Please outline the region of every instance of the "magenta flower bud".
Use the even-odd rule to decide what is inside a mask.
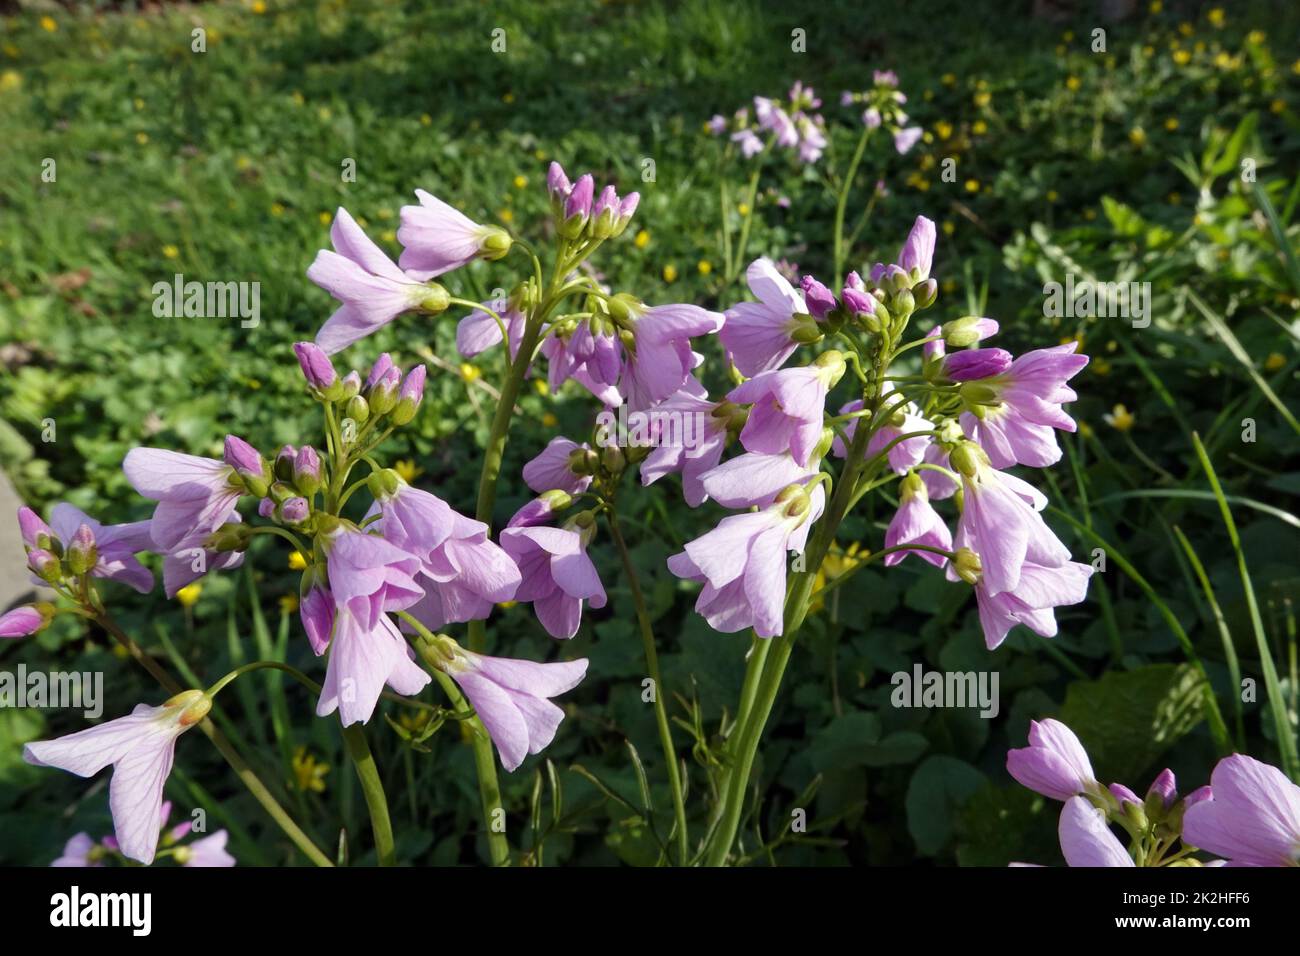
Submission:
[[[874,314],[876,306],[876,301],[874,297],[862,289],[853,287],[846,284],[841,294],[845,307],[856,315],[865,315]]]
[[[291,480],[292,468],[296,454],[296,450],[292,445],[284,444],[278,452],[272,467],[276,479],[283,481]]]
[[[292,481],[300,493],[309,497],[319,489],[322,483],[322,467],[320,458],[316,450],[311,445],[305,445],[299,450],[294,462]]]
[[[340,380],[341,386],[341,392],[337,400],[342,401],[346,401],[354,397],[360,393],[362,385],[362,381],[358,372],[353,370]]]
[[[1096,788],[1096,782],[1088,756],[1077,736],[1064,724],[1051,718],[1041,721],[1031,721],[1028,747],[1008,751],[1006,766],[1010,775],[1027,788],[1050,798],[1063,801]]]
[[[564,208],[564,220],[561,224],[560,231],[565,238],[575,239],[582,233],[590,218],[594,192],[594,180],[590,174],[584,174],[574,185],[565,201]]]
[[[619,198],[613,186],[607,185],[600,194],[593,207],[591,217],[594,237],[600,239],[608,238],[612,235],[617,222],[619,203]]]
[[[1002,374],[1011,365],[1012,357],[1006,350],[994,348],[965,350],[947,355],[944,360],[943,373],[949,380],[959,382],[983,379]]]
[[[811,275],[805,275],[801,281],[801,287],[803,291],[806,305],[809,313],[819,320],[823,319],[837,307],[838,303],[831,290]]]
[[[639,205],[640,197],[639,192],[632,192],[621,200],[619,207],[616,225],[613,235],[618,236],[626,229]]]
[[[1142,806],[1142,801],[1131,789],[1124,785],[1119,783],[1111,783],[1108,788],[1110,792],[1121,804],[1130,803],[1138,806]]]
[[[927,279],[930,273],[936,240],[935,222],[923,216],[918,216],[901,250],[897,264],[917,282]]]
[[[82,523],[77,529],[67,546],[64,557],[71,571],[77,575],[83,575],[91,571],[98,562],[98,555],[95,536],[90,524]]]
[[[289,524],[298,524],[306,520],[310,514],[310,507],[306,499],[302,497],[293,497],[286,500],[280,507],[281,520]]]
[[[62,566],[58,558],[51,552],[44,549],[33,549],[28,554],[28,565],[37,576],[49,583],[56,583],[60,581],[63,575]]]
[[[258,513],[262,518],[269,519],[273,518],[276,505],[273,499],[268,497],[260,499],[258,506]]]
[[[391,414],[391,421],[396,425],[405,425],[413,419],[422,401],[427,371],[424,365],[420,363],[407,376],[402,384],[399,399]]]
[[[22,540],[27,548],[48,548],[55,537],[49,526],[30,508],[22,505],[18,510],[18,519]]]
[[[264,464],[258,451],[242,439],[233,435],[228,435],[225,440],[224,451],[224,461],[242,475],[252,475],[260,477],[264,476]]]
[[[313,650],[318,656],[324,653],[329,644],[334,623],[335,609],[333,599],[328,589],[311,584],[300,598],[300,618]],[[309,576],[315,579],[313,575],[304,575],[305,582]]]
[[[1148,800],[1154,796],[1159,798],[1164,808],[1169,809],[1177,799],[1176,779],[1172,770],[1166,768],[1156,777],[1148,791]]]
[[[319,347],[311,342],[298,342],[293,347],[305,379],[310,386],[323,394],[337,382],[337,374],[328,355]]]
[[[394,364],[389,353],[380,353],[380,355],[373,364],[369,372],[365,385],[367,389],[371,389],[390,369],[394,368]]]
[[[394,408],[398,401],[399,388],[402,380],[401,370],[394,366],[387,369],[375,383],[369,391],[367,399],[371,413],[378,415],[385,415]]]
[[[547,189],[552,199],[557,205],[564,202],[569,195],[573,187],[563,168],[558,162],[552,161],[549,166],[546,179]]]
[[[867,288],[860,275],[857,271],[852,271],[845,277],[844,287],[867,292]]]
[[[0,616],[0,638],[18,638],[32,635],[43,629],[52,617],[53,605],[46,604],[38,606],[24,606],[13,609]],[[41,607],[49,609],[49,613],[42,613]]]

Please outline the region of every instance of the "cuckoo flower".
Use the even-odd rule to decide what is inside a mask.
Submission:
[[[624,352],[619,388],[631,411],[642,411],[672,395],[686,383],[691,371],[702,361],[702,357],[692,351],[690,341],[692,337],[717,332],[724,325],[724,315],[689,304],[675,304],[647,308],[634,320],[634,345]]]
[[[980,622],[989,650],[997,648],[1015,624],[1023,624],[1041,636],[1054,637],[1058,631],[1053,611],[1056,607],[1077,604],[1085,599],[1093,569],[1091,565],[1070,561],[1054,567],[1045,567],[1026,560],[1021,567],[1019,580],[1014,590],[991,594],[982,582],[975,585],[975,590]],[[963,541],[960,537],[955,545],[962,546]]]
[[[55,767],[87,778],[111,764],[114,768],[110,789],[110,805],[120,851],[127,857],[147,865],[153,861],[163,821],[163,789],[173,763],[176,738],[206,717],[212,702],[202,691],[188,690],[155,707],[140,704],[128,715],[58,739],[28,743],[24,748],[24,760],[33,765]]]
[[[477,224],[460,212],[425,191],[417,189],[415,193],[421,205],[401,207],[397,239],[405,247],[399,259],[399,267],[416,280],[425,281],[460,267],[477,258],[496,260],[507,254],[511,246],[510,236],[502,228]]]
[[[792,484],[804,484],[820,471],[820,455],[812,456],[807,465],[801,465],[786,451],[778,454],[763,454],[750,452],[739,455],[702,474],[701,483],[705,495],[727,508],[768,507],[785,488]]]
[[[409,608],[425,594],[415,578],[422,566],[418,557],[378,535],[370,534],[341,523],[325,534],[328,581],[341,617],[343,609],[349,608],[360,629],[369,630],[376,628],[383,613]]]
[[[738,436],[746,451],[764,454],[777,454],[788,449],[797,464],[807,466],[823,435],[825,403],[828,391],[842,376],[846,366],[841,353],[833,350],[824,353],[812,364],[805,367],[777,370],[761,373],[733,389],[726,397],[733,402],[752,405],[745,425]]]
[[[873,268],[871,274],[873,281],[878,282],[895,269],[904,274],[908,286],[925,281],[930,276],[936,241],[936,233],[934,221],[918,215],[901,249],[896,263],[891,267],[878,262]],[[905,152],[905,148],[898,151]]]
[[[419,279],[403,272],[364,232],[344,208],[339,208],[330,232],[334,251],[320,250],[307,272],[308,278],[342,303],[321,328],[316,337],[316,344],[326,353],[333,354],[384,326],[405,312],[419,309],[428,301],[431,311],[442,312],[447,306],[445,291],[431,287]]]
[[[572,494],[578,494],[586,490],[593,480],[590,476],[576,473],[572,466],[576,455],[581,459],[590,448],[586,443],[579,444],[563,437],[556,437],[550,441],[544,449],[523,467],[522,476],[528,487],[539,494],[551,490],[560,490]]]
[[[588,660],[542,663],[477,654],[446,641],[440,643],[444,671],[456,681],[483,723],[497,748],[503,767],[508,771],[514,771],[529,754],[537,754],[551,743],[564,716],[563,710],[549,699],[573,689],[585,676]]]
[[[18,638],[32,635],[42,630],[52,617],[52,605],[22,606],[6,612],[0,616],[0,638]],[[50,609],[43,613],[42,607]]]
[[[500,534],[501,545],[517,565],[522,581],[513,597],[519,602],[532,602],[539,621],[551,636],[560,639],[572,638],[579,628],[584,600],[595,609],[606,605],[606,595],[595,566],[585,551],[595,528],[588,514],[584,524],[582,516],[559,528],[525,524],[538,519],[526,505]]]
[[[367,606],[355,603],[338,605],[326,676],[316,710],[317,716],[327,716],[337,710],[343,726],[369,721],[386,684],[399,694],[410,696],[417,694],[431,681],[429,675],[415,663],[405,640],[397,628],[386,614],[379,614],[369,621],[363,616]]]
[[[377,523],[385,539],[418,559],[424,592],[420,600],[409,607],[409,612],[434,631],[448,624],[488,617],[493,605],[513,598],[520,582],[520,573],[504,550],[488,539],[488,525],[461,515],[436,496],[412,487],[392,472],[383,472],[387,486],[378,490],[376,509],[383,515]]]
[[[663,414],[684,423],[677,442],[658,442],[639,467],[642,485],[648,485],[669,473],[681,472],[685,502],[691,507],[697,507],[709,498],[703,482],[703,476],[718,466],[727,442],[731,417],[744,412],[728,402],[712,403],[695,380],[691,378],[686,386],[655,407],[651,414]]]
[[[152,573],[134,557],[135,553],[152,550],[153,544],[150,534],[150,522],[146,521],[107,526],[101,524],[70,504],[60,502],[51,510],[51,522],[55,535],[67,546],[83,527],[88,529],[97,559],[89,573],[93,576],[116,581],[128,585],[142,594],[152,590],[154,581]]]
[[[508,302],[492,301],[484,305],[498,313],[501,320],[500,324],[489,312],[481,310],[473,311],[458,323],[456,335],[457,348],[463,357],[471,358],[502,342],[501,326],[504,325],[509,339],[509,352],[512,360],[516,357],[525,331],[525,315]]]
[[[712,530],[685,545],[685,550],[668,558],[668,568],[678,577],[704,583],[695,608],[714,629],[728,634],[751,627],[759,637],[781,636],[786,585],[787,551],[802,552],[810,528],[824,508],[824,493],[819,484],[810,495],[802,486],[792,485],[778,495],[776,501],[763,511],[727,516]]]
[[[895,132],[893,138],[895,149],[900,155],[905,154],[922,138],[923,130],[919,127],[906,127]]]
[[[933,440],[926,434],[916,434],[934,431],[934,425],[921,416],[913,402],[901,403],[887,400],[893,393],[892,383],[886,382],[882,390],[883,407],[892,408],[893,412],[888,421],[872,434],[864,454],[868,459],[884,452],[891,468],[898,474],[904,474],[922,462]],[[846,441],[851,443],[858,427],[858,418],[852,418],[843,425],[844,439],[837,434],[831,448],[837,457],[844,457],[847,453]],[[854,400],[840,407],[840,415],[859,412],[865,407],[862,400]]]
[[[761,258],[751,263],[746,274],[749,290],[759,301],[738,303],[728,310],[719,336],[732,362],[743,375],[750,376],[779,368],[803,340],[809,340],[805,330],[816,331],[803,297],[777,269],[771,259]]]
[[[163,553],[163,573],[164,591],[167,597],[174,597],[181,588],[203,577],[209,572],[233,569],[242,565],[245,554],[238,551],[218,552],[210,546],[211,531],[195,530]],[[226,518],[226,523],[233,525],[243,523],[239,513],[232,513]]]
[[[952,539],[947,525],[930,504],[924,481],[917,473],[911,473],[901,481],[899,492],[900,505],[886,532],[885,547],[895,547],[901,545],[922,545],[952,551]],[[906,550],[889,553],[884,559],[885,566],[895,566],[912,554],[937,567],[942,567],[948,560],[943,555],[921,550]]]
[[[85,832],[81,832],[69,839],[61,855],[50,864],[51,867],[69,867],[80,868],[105,866],[102,860],[103,848]]]
[[[1058,833],[1062,853],[1069,867],[1134,867],[1135,863],[1122,844],[1109,827],[1105,813],[1092,804],[1086,797],[1072,796],[1067,799],[1059,820]]]
[[[156,448],[135,448],[128,453],[123,463],[123,469],[130,483],[142,496],[158,502],[150,524],[150,535],[155,547],[169,554],[187,539],[204,538],[228,521],[237,520],[235,509],[241,495],[247,492],[234,467],[224,462]]]
[[[979,447],[965,441],[950,453],[950,460],[963,479],[963,509],[957,525],[956,546],[970,548],[979,555],[982,569],[981,586],[989,597],[1017,588],[1024,566],[1033,565],[1043,568],[1058,568],[1070,560],[1069,551],[1047,526],[1038,512],[1046,503],[1046,499],[1026,482],[992,468]],[[1054,589],[1035,582],[1047,592],[1055,593]]]
[[[966,435],[981,444],[995,468],[1007,468],[1017,463],[1044,468],[1059,461],[1061,454],[1053,429],[1074,432],[1076,423],[1061,407],[1078,396],[1065,383],[1088,363],[1089,357],[1076,353],[1077,341],[1065,345],[1028,352],[1016,359],[1002,372],[980,380],[979,385],[987,389],[989,404],[981,403],[978,416],[971,412],[962,413],[961,423]]]
[[[940,371],[943,377],[954,382],[962,382],[986,379],[1006,371],[1012,363],[1011,353],[999,348],[962,349],[946,355],[943,359]]]
[[[1030,722],[1029,747],[1008,751],[1006,766],[1010,775],[1027,788],[1050,798],[1065,801],[1077,795],[1099,791],[1100,786],[1097,782],[1087,754],[1078,738],[1068,726],[1054,719]]]
[[[1300,788],[1276,768],[1239,753],[1220,760],[1212,773],[1209,798],[1199,800],[1185,811],[1182,834],[1184,842],[1226,858],[1231,866],[1300,866]]]
[[[175,848],[173,859],[182,866],[193,868],[222,868],[236,866],[236,860],[227,850],[228,834],[226,830],[219,831],[188,844]],[[173,839],[179,839],[189,833],[190,823],[185,823],[174,829],[172,835]]]
[[[317,582],[314,572],[309,572],[311,577],[304,576],[305,591],[300,598],[299,606],[300,618],[314,653],[319,656],[324,654],[330,642],[335,618],[335,604],[333,596],[328,588]]]

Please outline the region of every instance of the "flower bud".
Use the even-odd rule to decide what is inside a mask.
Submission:
[[[621,199],[616,223],[612,234],[613,238],[621,235],[626,229],[632,219],[639,204],[640,197],[638,192],[633,192]]]
[[[891,300],[891,311],[897,319],[904,319],[912,314],[916,307],[915,297],[910,289],[903,289],[895,294]]]
[[[395,367],[389,353],[385,352],[380,354],[372,365],[365,382],[365,391],[369,391],[385,376],[387,372]]]
[[[446,289],[439,283],[431,281],[427,284],[427,291],[419,305],[420,311],[432,315],[437,315],[445,312],[450,305],[450,296]],[[494,258],[500,258],[499,254]]]
[[[266,496],[268,484],[271,479],[271,471],[259,452],[241,438],[229,434],[225,439],[224,454],[224,461],[235,470],[249,494],[259,497]]]
[[[339,392],[337,374],[328,355],[318,346],[310,342],[298,342],[293,347],[303,374],[308,384],[320,398],[329,401],[337,400]]]
[[[320,459],[318,454],[312,446],[304,445],[298,452],[294,460],[292,476],[293,484],[302,495],[310,497],[318,491],[322,483],[322,468]]]
[[[31,508],[25,506],[18,508],[18,520],[22,539],[25,546],[30,549],[49,549],[54,539],[53,532],[49,527]]]
[[[793,320],[793,326],[790,332],[790,339],[800,344],[812,344],[821,340],[824,336],[823,330],[811,315],[794,315]]]
[[[973,586],[980,582],[982,575],[982,566],[979,556],[969,548],[962,547],[955,552],[952,564],[955,571],[962,580]]]
[[[513,241],[509,233],[503,228],[492,226],[487,227],[480,242],[479,251],[480,257],[487,261],[497,261],[507,255],[512,247]],[[445,310],[446,306],[435,310],[439,312]],[[438,288],[446,295],[445,291],[440,285]]]
[[[812,364],[816,367],[824,370],[829,386],[833,387],[842,377],[846,369],[846,362],[842,352],[833,349],[820,354]]]
[[[414,419],[422,401],[427,371],[425,365],[421,364],[416,366],[408,373],[401,386],[399,400],[391,413],[391,420],[393,424],[399,426],[407,424]]]
[[[369,404],[365,398],[358,394],[352,397],[348,402],[345,408],[345,416],[360,425],[366,422],[370,414]]]
[[[342,389],[337,401],[342,402],[348,401],[353,397],[359,394],[361,387],[361,380],[358,372],[354,371],[349,372],[341,381]]]
[[[564,206],[564,219],[560,224],[558,231],[563,238],[574,240],[581,236],[589,221],[594,192],[594,180],[590,174],[584,174],[574,185],[566,198]]]
[[[953,382],[962,382],[990,378],[1005,372],[1012,362],[1012,355],[1003,349],[991,348],[965,350],[945,355],[942,368],[944,376]]]
[[[616,476],[622,473],[626,465],[626,458],[622,450],[615,444],[605,445],[600,454],[600,458],[603,468],[612,475]]]
[[[270,486],[268,492],[270,500],[277,506],[282,504],[289,499],[297,496],[296,488],[285,482],[277,481]]]
[[[572,185],[563,168],[558,162],[553,161],[549,164],[546,180],[547,189],[554,207],[557,211],[562,211],[564,203],[572,189]]]
[[[304,629],[314,652],[319,655],[324,653],[329,643],[334,623],[335,611],[334,603],[322,580],[318,579],[318,572],[310,569],[303,574],[300,590],[299,612]]]
[[[631,327],[642,312],[642,303],[634,296],[628,293],[619,293],[607,299],[607,307],[610,318],[619,326],[624,329]]]
[[[372,496],[378,500],[387,500],[395,496],[403,484],[402,480],[394,469],[385,468],[372,473],[366,482]]]
[[[371,411],[377,416],[387,415],[396,405],[398,400],[401,381],[401,371],[395,367],[390,367],[380,378],[369,391],[367,398]]]
[[[917,310],[927,309],[937,301],[938,291],[938,284],[933,278],[929,278],[913,287],[913,293]]]
[[[242,523],[228,522],[221,526],[208,537],[205,547],[210,550],[218,552],[240,552],[245,551],[251,542],[252,534],[252,528]]]
[[[259,516],[266,519],[273,519],[276,506],[276,502],[268,497],[266,497],[259,500],[257,512]]]
[[[98,561],[98,555],[94,533],[88,524],[83,523],[77,529],[67,547],[65,554],[65,560],[70,571],[75,575],[83,575],[88,573],[94,568]]]
[[[35,574],[43,580],[51,584],[59,584],[63,578],[63,568],[59,559],[49,549],[32,549],[28,554],[28,565]]]
[[[995,333],[998,328],[997,323],[992,320],[974,316],[967,316],[942,324],[942,334],[945,344],[954,348],[966,348]]]
[[[617,194],[613,186],[607,185],[602,191],[594,204],[591,216],[591,229],[593,238],[600,239],[609,238],[613,233],[617,220],[619,203]]]
[[[950,463],[959,473],[967,477],[973,477],[978,471],[981,464],[987,462],[987,458],[977,444],[967,441],[961,441],[950,453],[949,457]],[[981,458],[986,459],[981,463]]]
[[[847,286],[840,292],[845,308],[850,312],[858,316],[874,314],[878,307],[877,300],[864,290]]]
[[[291,497],[282,503],[279,509],[281,521],[290,524],[299,524],[307,520],[310,515],[310,507],[306,499],[302,497]]]
[[[801,281],[801,285],[808,311],[817,320],[823,319],[838,306],[837,300],[831,290],[811,275],[804,275]]]
[[[292,476],[292,468],[296,450],[292,445],[286,444],[280,448],[272,465],[272,471],[274,478],[281,480],[290,480]]]

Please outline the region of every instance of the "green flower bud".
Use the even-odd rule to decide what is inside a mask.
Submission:
[[[979,329],[980,318],[975,316],[967,316],[942,324],[942,330],[943,340],[947,346],[955,348],[965,348],[975,344],[981,340]]]
[[[503,258],[511,249],[513,241],[509,233],[499,227],[486,227],[486,231],[480,243],[480,256],[487,261],[494,261]]]
[[[979,556],[971,549],[963,547],[956,551],[952,563],[955,571],[962,580],[973,586],[980,582],[982,575],[982,566]]]
[[[448,309],[450,304],[450,295],[442,285],[436,282],[429,282],[427,292],[421,301],[419,307],[422,312],[432,315],[440,314]]]
[[[346,417],[351,419],[359,425],[364,423],[369,417],[370,412],[369,405],[365,398],[359,395],[354,395],[348,402],[346,406],[345,413]]]
[[[795,324],[791,330],[790,338],[798,344],[813,344],[821,340],[824,335],[822,328],[811,315],[803,314],[796,314],[793,318]]]
[[[367,481],[368,488],[373,497],[378,500],[387,500],[396,494],[403,483],[399,475],[392,469],[385,468],[371,473]]]

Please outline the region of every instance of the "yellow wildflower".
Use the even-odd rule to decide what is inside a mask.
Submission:
[[[291,570],[299,571],[304,570],[307,566],[307,561],[305,556],[300,550],[295,550],[288,556],[288,565]]]
[[[482,372],[478,367],[470,363],[466,362],[459,365],[459,372],[463,380],[469,384],[481,378]]]
[[[176,593],[175,598],[183,607],[188,608],[192,607],[198,600],[202,591],[202,585],[198,582],[194,582],[179,589]]]
[[[1081,87],[1081,80],[1076,76],[1071,75],[1066,78],[1065,85],[1071,91],[1078,91]]]
[[[47,15],[41,18],[40,23],[41,27],[47,32],[54,32],[58,30],[58,23],[51,17]]]
[[[664,281],[670,283],[674,282],[678,276],[678,271],[675,265],[670,263],[663,266],[662,274]]]
[[[408,483],[414,480],[418,475],[422,473],[422,469],[418,468],[412,459],[400,459],[394,465],[394,469],[401,478]]]
[[[1211,9],[1207,14],[1207,19],[1215,28],[1221,28],[1225,25],[1226,19],[1225,11],[1221,8],[1217,7]]]
[[[638,249],[644,249],[650,243],[650,233],[644,229],[640,229],[637,233],[634,239],[634,246]]]
[[[517,174],[513,180],[513,185],[518,189],[524,189],[527,184],[527,178],[521,174]]]
[[[1103,414],[1103,420],[1114,429],[1121,432],[1127,432],[1132,429],[1135,422],[1135,416],[1122,404],[1116,404],[1111,413]]]
[[[712,265],[710,261],[706,259],[702,259],[697,264],[697,270],[702,275],[709,275],[712,270]]]
[[[162,247],[162,252],[165,258],[170,259],[176,259],[179,255],[179,248],[173,244],[167,244]]]
[[[1269,354],[1264,363],[1265,370],[1271,372],[1279,370],[1285,365],[1286,361],[1285,357],[1281,353],[1273,352]]]
[[[280,610],[283,615],[288,615],[292,614],[298,610],[300,602],[297,594],[290,593],[281,596],[278,600]]]
[[[296,789],[302,792],[309,792],[324,793],[326,786],[324,778],[330,770],[329,765],[317,761],[314,756],[308,753],[306,747],[298,747],[294,754],[291,763]]]

